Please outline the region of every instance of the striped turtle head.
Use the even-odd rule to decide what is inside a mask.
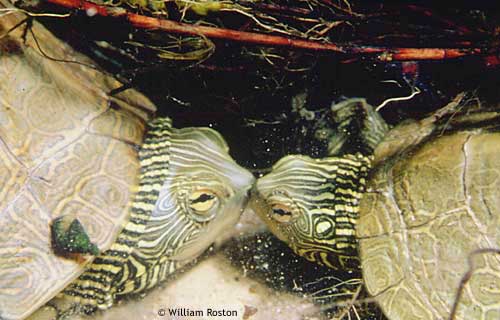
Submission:
[[[265,222],[273,233],[281,240],[285,242],[299,255],[311,261],[334,268],[355,268],[356,262],[356,247],[355,226],[358,215],[358,203],[364,188],[365,180],[369,167],[369,159],[361,155],[349,155],[342,158],[332,157],[316,159],[305,156],[292,155],[284,157],[274,165],[271,172],[258,180],[252,191],[251,207]]]
[[[148,129],[139,153],[141,167],[138,185],[134,187],[135,197],[131,204],[129,220],[113,245],[94,260],[83,275],[65,290],[66,294],[83,299],[85,310],[106,309],[113,304],[114,295],[142,292],[153,287],[181,267],[199,256],[225,231],[237,222],[249,197],[249,191],[255,180],[252,174],[235,163],[228,153],[228,147],[220,134],[210,128],[190,128],[178,129],[172,128],[170,118],[156,118],[148,124]],[[80,253],[95,252],[97,248],[85,238],[86,234],[73,220],[55,221],[52,226],[54,240],[68,251]],[[81,241],[76,246],[67,244],[78,237]]]
[[[254,181],[253,175],[234,161],[228,153],[229,148],[220,134],[210,128],[184,128],[182,129],[172,129],[168,154],[168,169],[153,210],[138,244],[139,255],[145,258],[153,259],[164,258],[181,263],[190,261],[207,249],[224,230],[231,227],[237,222],[249,196],[249,191]]]

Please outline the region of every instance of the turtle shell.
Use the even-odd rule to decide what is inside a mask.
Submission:
[[[471,130],[444,134],[419,144],[415,147],[382,162],[374,171],[360,205],[360,218],[357,229],[364,280],[368,291],[373,296],[389,319],[449,319],[453,314],[453,319],[500,319],[500,208],[500,133],[483,130]],[[407,133],[416,131],[402,129]]]
[[[0,298],[0,319],[22,319],[51,298],[82,273],[92,257],[83,255],[77,259],[66,259],[55,255],[51,246],[50,223],[54,218],[69,214],[74,215],[82,224],[93,242],[103,251],[110,247],[127,219],[131,187],[136,185],[139,166],[135,146],[141,143],[144,127],[145,110],[154,111],[154,106],[144,97],[131,89],[111,98],[106,92],[121,85],[116,80],[89,67],[93,63],[58,40],[38,23],[34,22],[33,31],[47,56],[80,62],[74,63],[52,60],[42,55],[29,33],[25,44],[21,37],[24,28],[19,28],[0,40]],[[0,19],[0,30],[8,30],[26,17],[20,14],[7,14]],[[9,7],[8,1],[0,0],[0,7]]]

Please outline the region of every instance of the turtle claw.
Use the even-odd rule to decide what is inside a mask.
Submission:
[[[72,254],[90,254],[95,256],[99,254],[99,249],[95,244],[91,242],[89,237],[83,226],[78,219],[68,216],[62,216],[52,220],[51,229],[52,247],[55,253],[61,256],[67,257]]]

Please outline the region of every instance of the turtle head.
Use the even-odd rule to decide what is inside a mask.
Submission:
[[[352,269],[357,267],[355,226],[358,216],[358,210],[359,200],[364,189],[365,179],[369,166],[369,159],[359,154],[346,156],[342,158],[332,157],[316,159],[305,156],[292,155],[284,157],[274,165],[271,172],[258,180],[252,191],[251,207],[265,222],[273,233],[281,240],[285,242],[299,255],[307,259],[332,268]]]
[[[137,248],[142,254],[153,258],[166,257],[170,260],[181,262],[187,262],[197,257],[211,245],[218,236],[237,222],[249,196],[249,191],[255,179],[252,174],[240,166],[230,157],[228,147],[221,135],[212,129],[206,128],[172,129],[169,150],[169,164],[168,171],[158,195],[156,203]]]

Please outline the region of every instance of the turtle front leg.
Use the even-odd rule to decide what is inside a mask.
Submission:
[[[69,296],[63,295],[54,298],[36,311],[25,320],[64,320],[71,319],[73,315],[84,314],[86,311],[82,309],[82,305],[75,299]]]
[[[328,152],[329,156],[342,156],[348,154],[360,153],[364,155],[371,155],[377,146],[384,138],[389,128],[384,120],[377,111],[362,98],[353,98],[337,104],[333,104],[331,108],[332,113],[332,117],[337,126],[329,141]]]

